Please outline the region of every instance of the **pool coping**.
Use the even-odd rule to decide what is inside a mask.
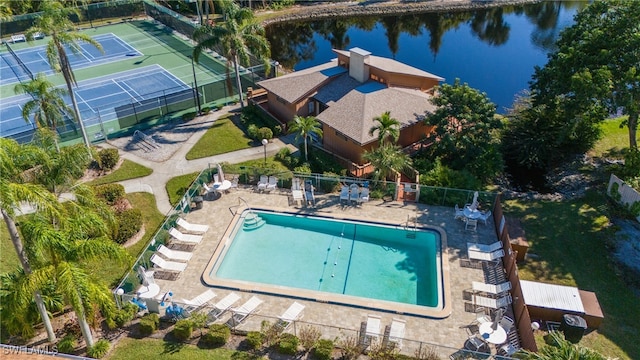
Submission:
[[[331,213],[319,213],[315,211],[293,211],[289,208],[267,207],[252,207],[242,206],[237,209],[222,238],[218,243],[202,275],[202,280],[205,285],[215,288],[220,288],[301,299],[345,306],[357,307],[408,315],[439,319],[443,319],[451,315],[452,308],[449,271],[450,271],[447,247],[447,239],[446,232],[441,227],[430,225],[416,227],[420,229],[436,231],[440,234],[440,265],[442,285],[442,307],[436,309],[424,306],[339,294],[267,284],[262,284],[239,280],[230,280],[210,277],[210,273],[216,265],[222,253],[231,242],[231,236],[237,223],[241,218],[245,210],[260,210],[297,215],[305,215],[329,218],[340,220],[349,220],[395,226],[399,225],[380,219],[360,216],[346,215]]]

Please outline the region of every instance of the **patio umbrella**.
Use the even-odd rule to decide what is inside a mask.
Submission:
[[[222,168],[220,164],[217,164],[218,176],[219,181],[222,182],[223,182],[225,178],[224,179],[224,174]]]
[[[473,200],[471,206],[469,207],[473,210],[477,209],[478,205],[478,195],[479,195],[477,191],[475,191],[474,194]]]
[[[502,308],[499,308],[496,312],[491,328],[494,330],[496,330],[499,325],[500,321],[501,321],[503,316],[504,316],[504,311],[506,311]]]

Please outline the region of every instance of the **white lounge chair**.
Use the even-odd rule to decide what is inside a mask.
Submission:
[[[357,202],[359,198],[360,192],[359,186],[356,184],[352,184],[350,185],[349,194],[349,201],[352,202],[356,203]]]
[[[307,204],[311,203],[312,206],[315,206],[315,201],[314,188],[312,184],[309,180],[306,180],[304,186],[304,194],[305,200]]]
[[[188,311],[192,311],[204,306],[217,296],[210,288],[199,295],[190,300],[186,299],[182,299],[182,301],[187,307]]]
[[[488,261],[492,261],[501,258],[505,255],[504,250],[500,249],[489,253],[470,249],[468,251],[469,259],[475,260]]]
[[[505,292],[511,290],[511,283],[508,281],[496,285],[492,284],[488,284],[480,282],[472,281],[472,287],[474,291],[478,291],[497,295]]]
[[[393,318],[390,327],[389,338],[389,342],[394,343],[398,349],[402,347],[402,340],[405,335],[405,329],[406,321],[399,319]]]
[[[265,175],[261,175],[258,183],[257,186],[258,191],[262,190],[266,190],[268,183],[268,177]]]
[[[360,192],[359,198],[358,199],[358,203],[362,204],[362,203],[370,201],[369,200],[369,189],[367,188],[363,188]]]
[[[259,305],[263,303],[263,301],[255,296],[252,296],[250,299],[238,308],[232,309],[233,314],[230,320],[230,324],[234,327],[240,324],[245,319],[250,315],[255,312]]]
[[[348,202],[349,200],[349,187],[345,185],[343,186],[342,186],[340,194],[340,201],[342,204],[343,200],[344,202]]]
[[[186,268],[187,264],[185,263],[171,261],[167,261],[162,258],[156,254],[153,254],[150,260],[154,265],[161,269],[176,272],[183,272]]]
[[[190,260],[193,254],[189,252],[183,251],[174,250],[170,249],[163,245],[160,245],[157,250],[158,253],[162,255],[169,260],[181,261],[185,262]]]
[[[477,219],[483,221],[485,225],[487,225],[487,221],[491,215],[491,210],[489,210],[480,214],[482,215]]]
[[[184,219],[179,217],[177,220],[177,225],[189,232],[200,233],[205,233],[209,228],[209,226],[207,225],[192,224],[188,222]]]
[[[268,191],[276,190],[278,187],[277,188],[278,182],[278,178],[274,176],[269,176],[268,179],[268,183],[265,190]]]
[[[496,309],[504,307],[512,303],[512,299],[510,295],[508,295],[497,299],[481,296],[473,293],[472,299],[474,305],[489,308]]]
[[[279,318],[277,324],[283,331],[287,329],[290,325],[293,322],[300,319],[305,306],[295,301]]]
[[[23,34],[19,34],[17,35],[12,35],[11,38],[11,42],[13,43],[22,42],[26,42],[26,36]]]
[[[468,242],[467,245],[468,249],[473,250],[475,250],[483,252],[492,252],[502,248],[502,243],[499,241],[493,243],[488,245],[486,244],[472,243]]]
[[[292,188],[291,188],[294,201],[299,202],[303,200],[304,196],[299,178],[293,178],[292,181]]]
[[[212,323],[225,313],[232,305],[240,299],[240,296],[237,294],[232,292],[219,301],[214,305],[214,309],[209,312],[207,316],[208,323]]]
[[[171,228],[169,232],[170,236],[175,239],[179,241],[189,243],[193,243],[197,244],[200,243],[203,237],[199,235],[184,234],[182,233],[178,230],[174,228]]]
[[[205,191],[206,192],[202,195],[211,194],[217,194],[217,190],[213,187],[209,187],[207,183],[202,183],[202,186]]]
[[[366,336],[370,338],[378,338],[380,334],[380,328],[381,320],[380,316],[374,315],[368,315],[367,317],[366,328]]]

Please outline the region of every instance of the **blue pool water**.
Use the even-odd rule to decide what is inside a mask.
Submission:
[[[432,230],[406,230],[402,227],[299,215],[253,211],[266,222],[257,229],[248,230],[240,221],[230,244],[218,266],[211,271],[211,277],[353,296],[437,308],[442,306],[441,251],[440,233]],[[253,218],[250,213],[245,220]]]

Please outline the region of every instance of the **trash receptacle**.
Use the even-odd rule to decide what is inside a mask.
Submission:
[[[587,324],[585,319],[577,315],[565,314],[562,319],[560,330],[564,332],[565,339],[573,343],[578,343],[582,338],[587,328]]]
[[[203,197],[201,196],[195,196],[193,199],[193,200],[195,204],[195,209],[202,209],[203,205]]]

